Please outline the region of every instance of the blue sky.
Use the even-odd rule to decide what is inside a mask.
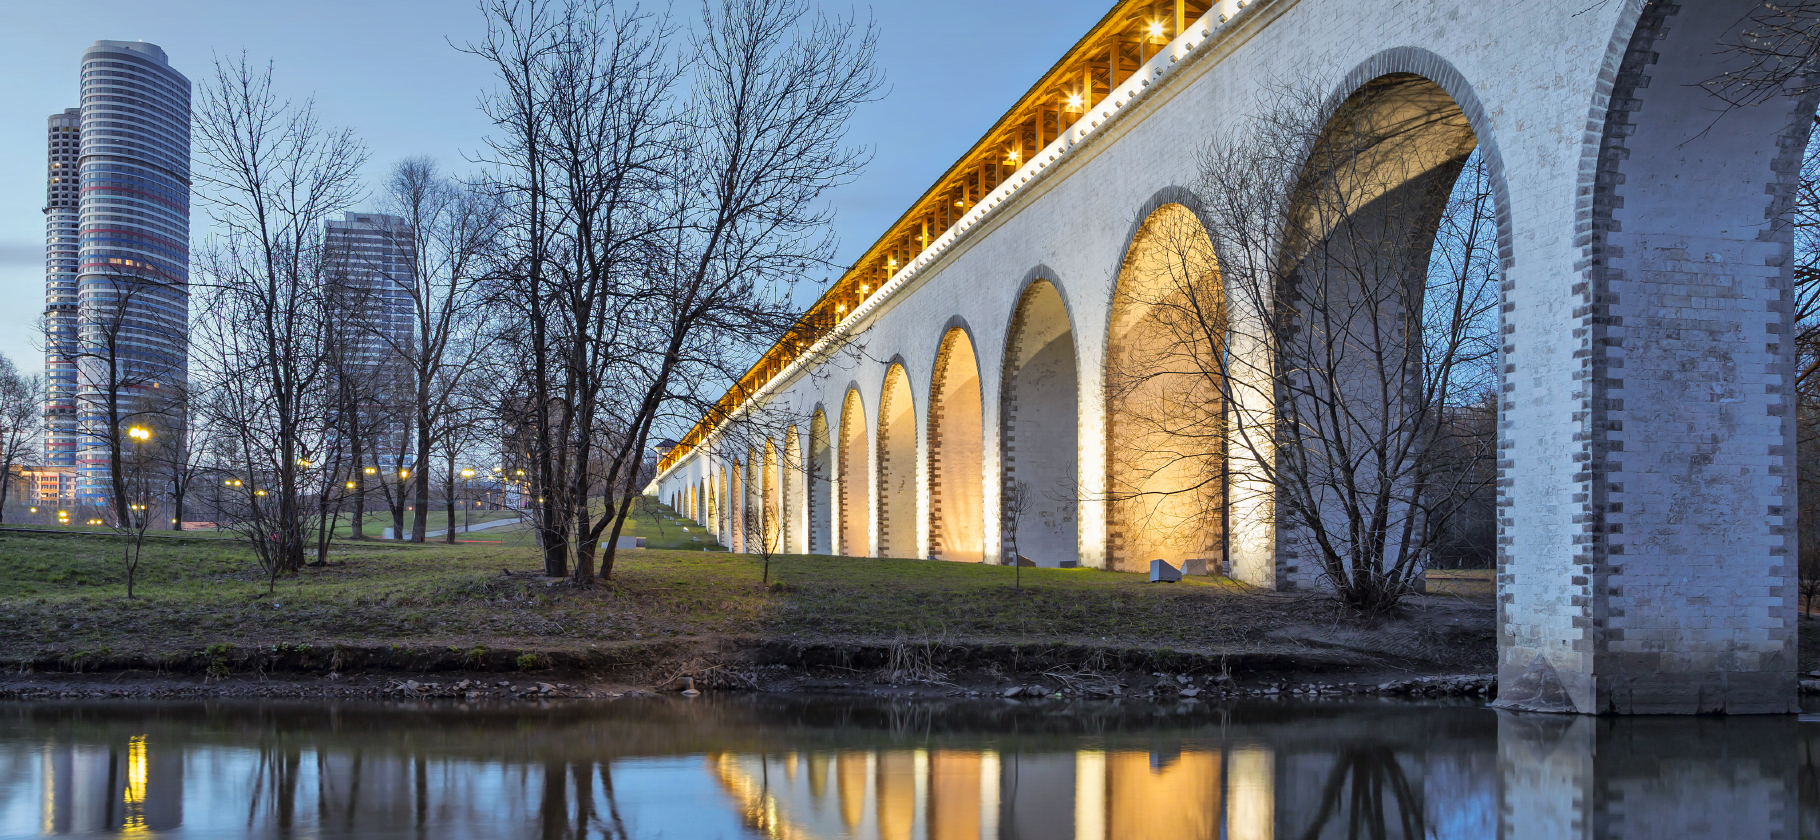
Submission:
[[[293,98],[313,97],[325,124],[355,128],[372,151],[367,177],[375,181],[396,159],[428,153],[456,171],[465,170],[489,128],[474,104],[491,80],[484,64],[449,47],[479,37],[483,21],[474,3],[463,0],[322,0],[300,3],[188,0],[63,0],[5,3],[0,12],[0,77],[8,81],[0,100],[0,351],[29,371],[42,371],[33,333],[43,304],[44,125],[47,115],[77,105],[77,68],[80,52],[96,39],[147,40],[164,48],[177,68],[199,84],[209,73],[213,57],[239,55],[274,63],[279,88]],[[851,141],[874,148],[875,159],[861,180],[833,196],[844,261],[858,254],[1011,105],[1013,101],[1111,6],[1111,0],[1027,0],[987,5],[956,0],[823,5],[827,10],[872,15],[884,33],[879,57],[890,87],[884,99],[867,107],[853,127]],[[193,240],[206,236],[208,220],[198,211],[192,222]],[[686,20],[697,14],[696,0],[686,0],[675,7]]]

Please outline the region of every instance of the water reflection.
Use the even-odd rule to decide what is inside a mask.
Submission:
[[[0,836],[91,835],[310,837],[761,838],[852,840],[1011,840],[1165,838],[1244,840],[1339,838],[1820,837],[1820,753],[1794,718],[1614,720],[1513,715],[1466,707],[1349,706],[1200,708],[891,704],[746,698],[689,703],[665,700],[530,710],[228,704],[0,706]]]

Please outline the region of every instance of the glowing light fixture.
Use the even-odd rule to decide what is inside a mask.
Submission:
[[[1154,39],[1162,38],[1164,34],[1164,27],[1162,21],[1152,21],[1149,26],[1149,34]]]
[[[368,467],[364,469],[364,474],[369,475],[376,475],[377,470],[373,467]]]
[[[1069,95],[1067,102],[1067,110],[1072,111],[1079,111],[1083,106],[1083,97],[1078,93]]]
[[[135,426],[128,429],[127,435],[134,440],[139,442],[143,442],[150,439],[152,435],[150,430],[144,427]]]

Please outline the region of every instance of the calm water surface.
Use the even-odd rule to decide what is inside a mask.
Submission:
[[[1471,706],[1418,706],[1382,703],[1162,707],[1106,704],[892,703],[742,697],[640,700],[534,709],[320,703],[101,703],[0,705],[0,835],[309,838],[851,838],[855,840],[1120,840],[1131,838],[1298,840],[1302,838],[1820,838],[1816,767],[1820,725],[1791,717],[1609,720],[1503,714]]]

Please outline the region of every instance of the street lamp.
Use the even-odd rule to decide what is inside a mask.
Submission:
[[[141,426],[132,426],[127,431],[127,436],[134,441],[135,453],[135,461],[139,463],[139,470],[144,468],[139,449],[152,437],[151,429]],[[145,509],[143,505],[129,505],[129,511]],[[137,523],[129,522],[124,524],[130,527],[140,527]]]
[[[470,468],[461,470],[460,474],[463,479],[464,489],[470,501],[472,500],[471,485],[471,480],[476,473],[473,469]],[[462,531],[466,532],[471,530],[471,504],[464,506],[463,511],[464,526]]]

